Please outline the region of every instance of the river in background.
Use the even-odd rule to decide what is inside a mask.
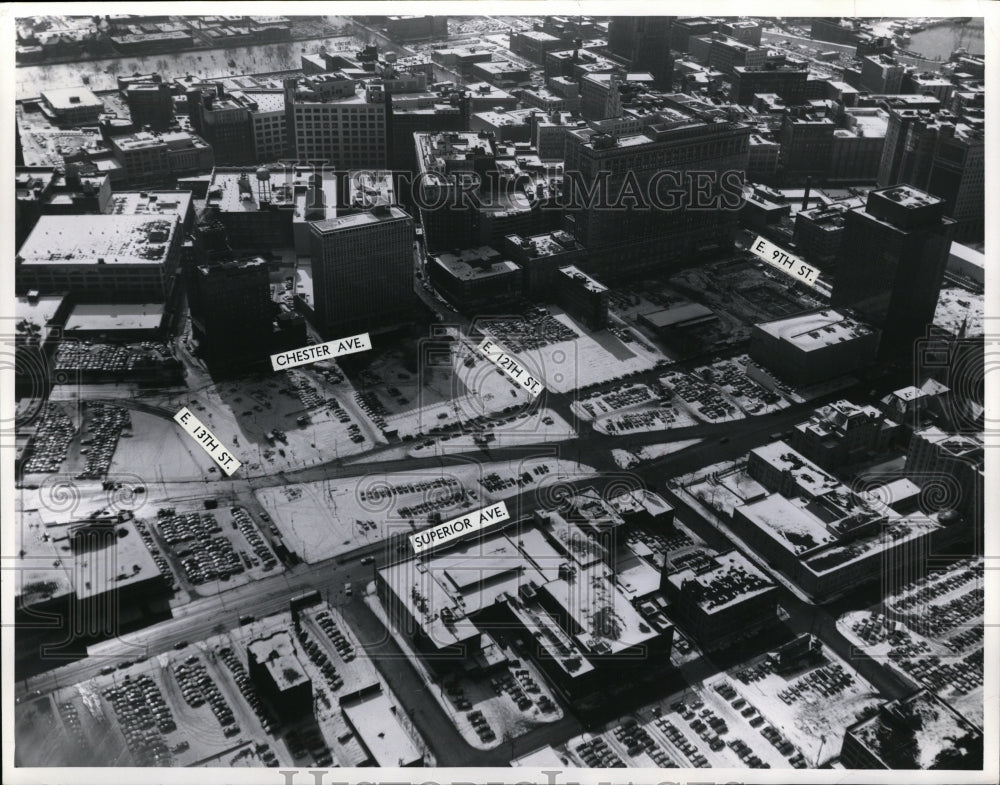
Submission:
[[[919,53],[929,59],[947,60],[955,49],[965,47],[970,54],[983,55],[985,50],[984,35],[984,23],[982,18],[973,18],[970,22],[963,24],[951,23],[930,28],[913,34],[910,41],[903,45],[907,50]]]
[[[193,50],[174,53],[162,53],[139,57],[122,57],[110,59],[18,67],[16,73],[16,99],[36,98],[46,89],[69,87],[85,83],[93,91],[117,90],[117,77],[138,73],[158,72],[167,79],[190,74],[199,78],[294,71],[301,69],[301,55],[307,53],[313,54],[323,48],[327,51],[353,54],[360,46],[359,40],[350,36],[335,37],[226,48]]]

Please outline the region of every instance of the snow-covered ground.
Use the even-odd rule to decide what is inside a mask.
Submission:
[[[514,354],[529,369],[538,369],[546,389],[561,393],[627,376],[632,373],[653,369],[657,363],[670,359],[619,320],[612,318],[611,323],[613,327],[594,333],[555,306],[547,306],[553,318],[577,334],[576,338],[549,344],[539,349]],[[483,331],[503,346],[503,336],[490,331],[488,322],[482,325]],[[629,338],[628,343],[615,335],[614,329]]]
[[[645,462],[653,460],[687,448],[701,442],[701,439],[691,439],[645,446],[635,451],[619,449],[612,450],[612,456],[618,466],[623,469],[628,469]]]
[[[511,381],[485,357],[476,351],[474,342],[462,339],[451,344],[450,357],[444,365],[425,364],[407,395],[411,403],[404,408],[398,408],[386,401],[391,413],[385,418],[388,427],[397,431],[400,437],[411,436],[422,438],[448,427],[501,413],[524,409],[534,400],[525,390]],[[395,384],[402,390],[408,389],[399,383]]]
[[[331,383],[320,374],[324,366],[315,364],[267,376],[255,377],[208,386],[170,402],[178,409],[186,405],[217,437],[231,448],[244,465],[239,472],[244,476],[272,475],[280,471],[308,466],[364,452],[388,441],[358,406],[349,380]],[[285,432],[287,442],[269,443],[267,435],[275,429]],[[359,427],[363,441],[355,442],[350,439],[352,425]],[[297,392],[291,388],[294,379],[313,388]],[[302,395],[314,394],[316,403],[306,404]],[[302,426],[296,424],[299,416],[307,416],[308,422]]]
[[[735,676],[743,666],[730,670],[728,681],[744,699],[757,708],[761,715],[800,750],[811,767],[816,767],[839,755],[846,729],[856,721],[860,713],[883,702],[877,690],[828,647],[823,646],[821,660],[785,674],[769,672],[756,679],[745,683]],[[827,686],[839,675],[847,683],[836,687]]]
[[[597,476],[596,469],[576,462],[552,458],[530,458],[491,463],[475,463],[394,473],[377,473],[354,477],[260,489],[254,493],[282,532],[285,542],[308,563],[318,562],[361,547],[378,543],[395,534],[408,535],[431,524],[430,515],[437,513],[446,520],[496,501],[507,499],[524,492],[531,492],[538,503],[544,505],[555,496],[553,488]],[[516,507],[508,506],[512,515],[516,515]]]
[[[871,657],[891,668],[916,687],[924,686],[937,694],[978,726],[982,726],[984,709],[983,666],[983,608],[981,575],[970,569],[970,562],[962,561],[946,570],[930,573],[928,577],[909,584],[900,592],[887,596],[881,606],[845,614],[837,620],[838,628],[846,638]],[[982,559],[974,563],[982,566]]]
[[[932,324],[943,328],[956,335],[965,330],[965,337],[983,336],[985,312],[985,299],[983,294],[977,294],[961,288],[949,286],[941,289]]]
[[[117,90],[116,77],[137,73],[161,72],[170,77],[191,75],[202,79],[234,75],[271,73],[301,69],[301,54],[316,53],[322,47],[331,52],[356,52],[360,45],[354,37],[335,37],[322,39],[172,53],[161,53],[138,57],[127,57],[69,63],[22,66],[16,69],[16,92],[18,100],[39,96],[43,90],[79,84],[84,76],[88,79],[87,86],[94,91]]]

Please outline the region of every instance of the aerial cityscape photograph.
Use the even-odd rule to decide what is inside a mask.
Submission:
[[[15,6],[8,46],[14,180],[0,321],[3,381],[4,782],[62,782],[86,767],[210,767],[285,785],[378,779],[356,768],[425,769],[393,779],[428,783],[437,769],[491,772],[490,782],[573,782],[595,769],[603,782],[796,781],[796,770],[826,769],[831,782],[881,782],[935,769],[946,783],[996,782],[996,620],[990,619],[987,454],[992,438],[986,376],[1000,342],[987,297],[987,187],[986,52],[1000,33],[1000,16],[720,16],[710,3],[685,9],[702,15],[617,15],[614,6],[536,4],[533,17],[496,3],[466,3],[465,17],[399,2],[292,6],[222,3],[195,16],[171,5]]]

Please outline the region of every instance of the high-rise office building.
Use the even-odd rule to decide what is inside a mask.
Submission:
[[[893,94],[902,92],[903,79],[906,72],[906,67],[894,58],[887,55],[878,54],[862,58],[861,75],[861,88],[877,94]]]
[[[145,82],[134,82],[125,89],[125,96],[133,126],[138,129],[143,129],[148,126],[150,130],[159,131],[165,130],[170,126],[174,119],[172,92],[170,86],[159,81],[149,81]]]
[[[924,335],[934,316],[952,240],[954,222],[944,214],[945,204],[942,199],[907,185],[900,185],[870,192],[866,205],[847,212],[838,262],[838,271],[832,294],[833,306],[852,308],[882,332],[879,348],[879,357],[897,359],[910,356],[914,340]]]
[[[779,95],[787,105],[804,103],[806,99],[806,85],[808,78],[808,69],[804,62],[789,62],[785,64],[767,63],[762,66],[733,66],[731,79],[732,87],[731,97],[734,102],[744,105],[752,104],[755,95],[771,93]]]
[[[611,52],[625,59],[630,68],[647,71],[654,76],[656,88],[670,90],[673,73],[673,62],[670,50],[671,23],[673,18],[668,16],[627,16],[612,18],[609,24],[609,48]]]
[[[779,175],[783,184],[804,184],[809,177],[825,179],[829,172],[836,124],[830,119],[813,113],[791,111],[783,117],[780,139],[781,145]]]
[[[285,79],[285,100],[290,153],[301,161],[324,162],[339,170],[367,168],[385,168],[387,153],[386,103],[381,85],[359,88],[355,79],[339,72],[312,75],[301,80]]]
[[[883,187],[897,183],[905,183],[927,191],[945,201],[945,214],[956,220],[955,235],[958,240],[982,240],[984,229],[985,141],[983,129],[945,112],[935,114],[929,111],[912,109],[892,109],[890,114],[885,143],[879,169],[878,184]]]
[[[607,278],[655,269],[728,247],[737,228],[738,211],[742,201],[742,183],[748,162],[750,128],[738,122],[705,122],[680,111],[664,108],[658,112],[660,119],[640,132],[619,137],[586,129],[567,132],[565,167],[570,193],[567,226],[589,252],[595,273]],[[639,193],[638,201],[626,197]],[[587,193],[599,194],[588,200]]]
[[[329,339],[406,322],[414,304],[413,219],[408,213],[394,206],[378,206],[367,212],[311,223],[313,296],[317,328]]]
[[[210,368],[225,370],[249,363],[267,362],[277,307],[271,298],[268,266],[265,260],[257,258],[248,260],[200,266],[195,269],[193,284],[189,292],[192,328]]]
[[[255,161],[252,123],[250,117],[250,102],[243,92],[227,93],[222,84],[218,84],[214,95],[200,88],[189,91],[188,96],[192,125],[213,148],[216,161],[221,164],[234,165],[249,164]]]

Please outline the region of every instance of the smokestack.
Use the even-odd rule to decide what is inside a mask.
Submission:
[[[811,176],[807,176],[807,179],[802,201],[801,209],[804,210],[808,209],[808,202],[810,194],[811,186]]]

